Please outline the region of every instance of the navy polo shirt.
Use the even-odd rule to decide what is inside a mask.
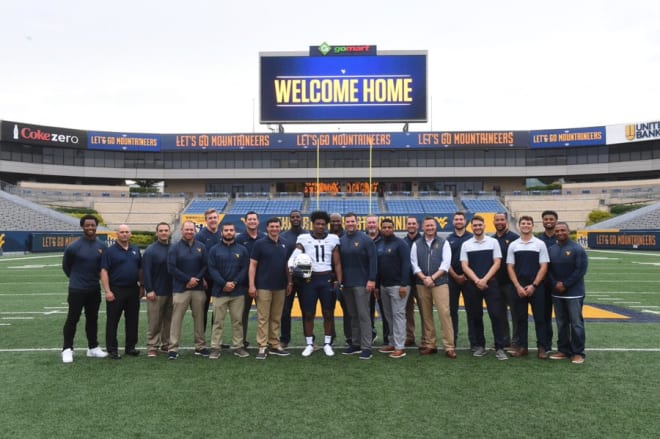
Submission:
[[[523,241],[521,237],[512,242],[509,247],[506,261],[509,265],[513,264],[515,273],[519,283],[523,286],[533,283],[542,263],[549,263],[549,257],[547,248],[541,240],[533,236],[529,241]]]
[[[260,239],[266,237],[266,234],[258,232],[256,238],[252,238],[247,232],[243,232],[236,237],[235,241],[240,244],[245,246],[248,250],[248,254],[251,256],[255,243]]]
[[[207,227],[203,227],[195,236],[195,240],[200,242],[204,244],[206,248],[207,252],[215,245],[222,241],[222,237],[220,228],[214,233],[210,231]]]
[[[100,267],[108,272],[110,286],[127,287],[136,286],[139,279],[139,274],[142,264],[142,260],[140,252],[137,246],[133,245],[129,245],[127,250],[120,246],[118,242],[111,246],[103,253]]]
[[[473,237],[473,234],[469,232],[466,232],[460,237],[453,232],[447,236],[446,240],[449,244],[451,249],[452,258],[451,262],[451,266],[456,274],[461,275],[463,274],[460,258],[460,253],[462,244],[469,239]]]
[[[272,290],[281,290],[286,288],[288,282],[287,275],[288,268],[287,263],[293,248],[287,241],[280,239],[273,241],[270,237],[266,237],[255,242],[250,258],[258,262],[255,277],[255,286],[257,289]]]
[[[173,293],[179,293],[187,290],[186,285],[191,278],[195,278],[200,280],[197,286],[192,290],[204,290],[201,280],[207,271],[207,253],[206,248],[203,243],[195,240],[190,244],[182,239],[175,244],[171,245],[168,254],[168,270],[173,278]]]
[[[368,281],[377,281],[378,261],[375,243],[367,234],[361,231],[356,231],[352,234],[344,233],[340,239],[340,252],[343,276],[343,282],[346,287],[364,287]]]
[[[498,236],[496,233],[491,236],[498,241],[502,255],[502,260],[500,268],[496,276],[496,278],[499,284],[502,285],[510,284],[511,282],[508,275],[506,262],[508,253],[508,248],[512,242],[519,238],[519,235],[514,232],[507,230],[502,236]]]
[[[466,261],[472,270],[478,278],[483,278],[488,272],[494,264],[494,259],[502,259],[501,250],[498,241],[489,236],[483,236],[483,239],[478,241],[473,237],[462,244],[460,258],[461,262]]]

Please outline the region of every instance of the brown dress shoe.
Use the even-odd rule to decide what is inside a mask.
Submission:
[[[537,356],[538,359],[542,360],[546,360],[549,358],[549,354],[548,353],[544,348],[540,347],[538,347]]]
[[[389,356],[391,358],[396,358],[394,359],[402,358],[406,356],[406,352],[403,350],[396,349],[398,350],[394,350]]]
[[[421,356],[422,355],[430,355],[435,354],[438,352],[437,348],[425,347],[423,348],[421,348],[419,352]]]
[[[511,353],[511,356],[514,357],[520,357],[527,356],[528,354],[528,349],[526,348],[522,348],[522,347],[517,350]]]
[[[452,359],[456,359],[457,356],[455,350],[447,350],[446,353],[445,353],[448,358]]]
[[[412,347],[416,345],[415,340],[416,339],[409,339],[405,341],[405,347]]]
[[[394,346],[388,345],[389,346],[385,346],[380,349],[379,350],[380,353],[386,353],[388,354],[393,352],[396,350]]]

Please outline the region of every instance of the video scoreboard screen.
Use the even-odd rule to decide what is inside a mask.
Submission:
[[[382,52],[376,55],[346,56],[311,56],[299,54],[286,54],[260,53],[260,123],[404,122],[427,122],[427,52]]]

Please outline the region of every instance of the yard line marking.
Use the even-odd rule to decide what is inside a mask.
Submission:
[[[1,261],[23,261],[33,259],[55,258],[61,258],[63,254],[57,254],[55,255],[49,255],[33,256],[18,258],[11,258],[7,259],[3,258]]]
[[[0,317],[0,319],[7,320],[32,320],[35,318],[33,317],[24,317],[17,316],[13,317]]]
[[[633,261],[632,263],[634,264],[645,265],[660,266],[660,263],[658,262],[639,262]]]
[[[660,306],[644,305],[632,305],[631,308],[660,308]]]
[[[612,303],[627,304],[639,304],[642,302],[634,301],[615,301]]]
[[[642,309],[641,312],[644,313],[649,313],[657,315],[660,315],[660,311],[656,311],[652,310]]]
[[[589,250],[590,252],[599,253],[603,253],[620,254],[629,256],[634,253],[630,252],[628,252],[609,250]],[[650,253],[642,252],[634,252],[635,257],[636,256],[651,256],[660,257],[660,253],[656,253],[648,252]]]
[[[631,348],[613,347],[609,348],[587,348],[587,352],[660,352],[660,348]],[[0,353],[27,353],[50,352],[61,352],[63,348],[59,347],[53,348],[22,348],[0,349]],[[304,346],[290,346],[286,349],[297,350],[303,350]],[[182,347],[178,348],[182,351],[193,351],[195,347]],[[74,351],[85,351],[86,347],[79,346],[81,347],[74,347]],[[468,351],[470,348],[458,348],[457,351]],[[146,349],[146,346],[136,346],[137,349]],[[418,350],[415,346],[414,348],[406,348],[410,350]],[[535,348],[528,349],[531,351],[537,350]]]
[[[6,268],[8,269],[33,269],[51,267],[57,267],[60,265],[58,264],[43,264],[39,265],[30,265],[12,266]]]

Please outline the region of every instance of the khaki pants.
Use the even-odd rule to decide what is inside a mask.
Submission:
[[[173,307],[171,328],[170,335],[170,346],[168,350],[178,352],[181,333],[182,322],[186,311],[189,306],[192,312],[194,328],[194,344],[196,350],[204,349],[206,345],[204,327],[204,305],[206,300],[206,296],[204,290],[184,290],[186,291],[173,293]]]
[[[169,350],[172,313],[172,294],[165,296],[156,296],[156,300],[152,301],[147,301],[147,317],[148,321],[147,338],[147,350],[157,350],[159,346],[164,350]]]
[[[226,313],[229,309],[232,331],[232,349],[243,348],[243,331],[242,318],[244,307],[244,296],[241,292],[241,296],[222,296],[213,298],[213,311],[214,319],[212,328],[211,345],[211,349],[220,349],[222,342],[223,332]]]
[[[286,294],[285,290],[265,290],[259,289],[257,292],[257,333],[256,340],[259,348],[265,348],[269,344],[272,348],[276,349],[280,348],[279,336],[282,312]]]
[[[421,316],[422,324],[422,338],[420,346],[424,347],[433,348],[437,348],[437,342],[435,324],[433,318],[433,305],[435,304],[441,325],[442,343],[445,350],[451,350],[455,349],[454,342],[453,328],[449,306],[449,289],[447,283],[433,288],[428,288],[423,285],[416,285]]]

